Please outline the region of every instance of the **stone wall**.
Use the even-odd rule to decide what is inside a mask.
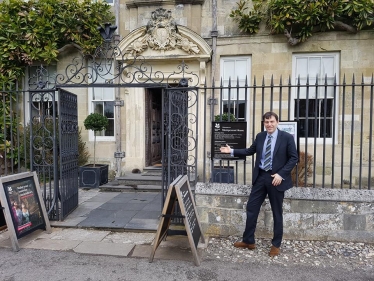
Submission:
[[[374,190],[363,190],[308,188],[292,188],[286,192],[283,208],[284,212],[284,238],[302,240],[325,240],[374,243]],[[241,236],[244,230],[246,215],[246,206],[251,187],[244,185],[209,183],[210,184],[198,183],[195,190],[197,207],[203,232],[209,236],[225,236],[234,235]],[[256,237],[268,238],[272,237],[273,220],[269,201],[266,199],[261,209],[257,224]]]

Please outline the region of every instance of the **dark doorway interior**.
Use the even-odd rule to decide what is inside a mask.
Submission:
[[[161,137],[162,133],[162,88],[150,88],[146,90],[146,122],[145,126],[146,130],[145,134],[146,136],[145,141],[146,139],[146,166],[160,166],[162,158],[162,151],[161,147],[162,141]]]

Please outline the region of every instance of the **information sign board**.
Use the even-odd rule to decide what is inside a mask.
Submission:
[[[233,157],[229,154],[220,152],[220,147],[228,145],[233,149],[238,148],[245,148],[247,144],[246,145],[247,126],[247,122],[212,122],[212,138],[211,145],[212,143],[211,151],[213,159],[232,160],[242,159],[245,160],[246,156],[237,157]]]

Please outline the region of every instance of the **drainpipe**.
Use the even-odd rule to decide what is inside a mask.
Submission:
[[[212,29],[211,33],[212,41],[212,52],[213,50],[212,59],[212,68],[211,77],[213,78],[215,74],[216,64],[216,58],[217,38],[218,34],[217,27],[217,0],[212,0]]]
[[[217,0],[212,0],[212,29],[211,33],[212,41],[212,65],[211,72],[212,84],[214,81],[216,69],[216,59],[217,39],[218,35],[217,24]],[[215,106],[214,92],[213,95],[210,100],[211,110],[211,118],[213,118],[214,114],[214,104]]]
[[[212,28],[211,32],[212,42],[212,64],[211,71],[212,87],[214,84],[216,68],[216,59],[217,39],[218,35],[217,24],[217,0],[212,0]],[[214,121],[214,105],[216,104],[216,100],[217,100],[214,96],[214,89],[212,89],[212,95],[207,103],[210,104],[210,112],[211,120]],[[211,152],[209,153],[208,151],[207,157],[210,158],[210,174],[212,171],[213,161],[211,157]],[[204,164],[204,179],[205,177],[205,166]]]
[[[121,166],[122,160],[125,156],[125,152],[122,151],[121,142],[121,128],[122,124],[121,113],[121,109],[124,105],[124,101],[121,100],[120,93],[121,88],[118,86],[120,83],[119,74],[115,81],[116,86],[115,89],[115,121],[116,119],[115,126],[115,146],[116,152],[114,153],[115,161],[115,169],[116,173],[115,178],[122,176],[122,168]],[[115,23],[117,27],[116,32],[116,37],[114,41],[117,47],[121,39],[120,34],[120,26],[119,22],[120,14],[120,0],[114,0],[115,19]]]

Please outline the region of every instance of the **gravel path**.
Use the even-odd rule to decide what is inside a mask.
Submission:
[[[231,236],[227,238],[210,238],[208,246],[204,253],[204,259],[220,260],[225,262],[242,263],[251,263],[255,262],[269,264],[278,264],[286,266],[290,266],[300,264],[311,266],[325,267],[342,267],[346,269],[374,269],[374,244],[333,242],[307,241],[283,240],[281,248],[281,255],[273,258],[268,257],[268,253],[272,242],[268,239],[256,239],[256,250],[238,249],[233,247],[233,243],[237,241],[241,241],[241,237],[235,237]]]

